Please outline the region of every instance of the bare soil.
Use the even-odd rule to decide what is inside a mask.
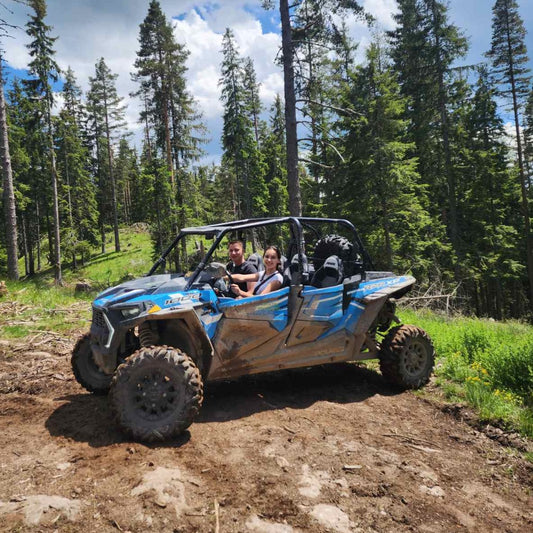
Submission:
[[[388,387],[377,372],[355,365],[336,365],[255,377],[207,386],[202,414],[181,439],[163,444],[147,445],[128,441],[115,427],[109,413],[106,397],[87,394],[74,379],[70,369],[70,352],[76,339],[39,335],[22,343],[0,341],[0,531],[72,531],[251,532],[284,533],[303,531],[324,532],[449,531],[512,532],[533,531],[533,468],[514,447],[503,446],[436,403]]]

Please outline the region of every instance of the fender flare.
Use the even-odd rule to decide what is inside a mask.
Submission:
[[[200,355],[202,359],[202,372],[204,380],[207,377],[212,361],[214,354],[214,348],[195,310],[193,308],[178,311],[171,309],[165,309],[151,314],[146,317],[147,321],[172,321],[174,320],[183,322],[193,338],[195,344],[198,344],[200,349]],[[193,354],[188,354],[191,358]]]

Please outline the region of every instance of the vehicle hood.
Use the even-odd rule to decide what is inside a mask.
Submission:
[[[132,299],[144,295],[149,295],[182,291],[186,288],[187,281],[183,275],[175,274],[162,274],[160,275],[148,276],[126,282],[117,286],[109,288],[98,295],[93,304],[98,307],[105,307]]]

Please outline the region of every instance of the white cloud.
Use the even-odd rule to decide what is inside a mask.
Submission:
[[[177,39],[186,45],[190,52],[187,64],[189,89],[197,99],[213,138],[208,148],[211,153],[221,153],[219,143],[222,107],[219,98],[218,80],[220,76],[221,48],[222,36],[227,26],[232,28],[242,55],[252,57],[261,88],[260,95],[267,109],[277,93],[283,94],[282,70],[274,63],[280,44],[280,34],[277,10],[262,12],[260,0],[226,0],[218,3],[214,0],[199,3],[192,0],[160,0],[161,7],[169,20],[173,19]],[[111,70],[118,75],[117,88],[120,95],[128,99],[128,120],[132,128],[140,128],[137,122],[139,103],[127,96],[137,88],[130,78],[138,47],[139,25],[147,14],[149,0],[48,0],[48,14],[46,23],[53,27],[52,35],[59,37],[54,45],[57,60],[62,69],[71,66],[83,90],[87,90],[89,76],[94,75],[94,65],[103,56]],[[5,59],[11,67],[22,69],[28,65],[29,57],[25,46],[29,39],[24,27],[28,19],[29,7],[6,0],[13,14],[9,13],[0,1],[0,17],[22,28],[11,32],[14,38],[4,39]],[[490,32],[490,13],[485,0],[450,0],[450,21],[468,31],[468,24],[474,24],[472,29],[478,32],[483,28],[483,50]],[[391,15],[397,11],[396,0],[361,0],[361,4],[374,16],[380,29],[389,30],[395,26]],[[360,44],[357,60],[364,60],[364,50],[371,38],[369,30],[361,20],[349,19],[348,24],[352,37]],[[487,24],[476,26],[471,14],[477,7]],[[521,9],[526,24],[531,20],[533,10]],[[533,49],[531,32],[527,37],[528,49]],[[473,45],[478,44],[480,36],[474,33]]]
[[[364,0],[363,5],[366,11],[372,15],[376,20],[376,22],[386,30],[394,29],[395,23],[392,16],[397,10],[397,4],[396,0]]]
[[[283,77],[281,72],[274,72],[267,76],[263,81],[260,88],[260,96],[263,102],[267,105],[269,105],[273,103],[277,94],[283,97],[284,92],[284,88]]]
[[[261,95],[268,107],[276,93],[282,91],[281,70],[273,63],[281,41],[278,34],[263,32],[261,23],[255,19],[249,8],[260,9],[260,1],[226,0],[218,4],[207,2],[199,6],[190,0],[160,0],[162,10],[173,23],[177,40],[185,44],[190,53],[187,63],[189,90],[195,97],[204,116],[212,137],[208,151],[219,153],[222,108],[218,83],[220,72],[222,36],[227,26],[233,29],[241,54],[254,60],[258,81],[262,84]],[[95,64],[102,56],[113,73],[117,74],[117,92],[127,101],[127,121],[132,129],[138,130],[139,101],[128,96],[138,87],[131,79],[138,43],[139,25],[145,18],[148,8],[148,0],[68,0],[48,0],[47,24],[53,27],[51,34],[59,37],[54,45],[57,62],[62,69],[72,68],[83,91],[88,89],[89,77],[94,75]],[[14,39],[4,39],[5,59],[12,68],[25,69],[29,61],[26,44],[29,40],[24,28],[30,8],[13,3],[13,15],[2,14],[9,22],[22,28],[14,33]]]

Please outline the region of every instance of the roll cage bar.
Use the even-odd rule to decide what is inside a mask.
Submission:
[[[337,224],[348,229],[352,235],[354,243],[358,246],[362,256],[364,269],[367,270],[372,266],[372,262],[353,224],[345,219],[341,219],[310,217],[290,217],[262,218],[244,219],[239,221],[225,222],[203,226],[183,228],[169,246],[156,261],[147,275],[152,275],[160,265],[165,262],[166,258],[177,245],[180,240],[187,235],[202,235],[214,238],[213,243],[198,265],[187,283],[185,290],[189,290],[209,261],[211,257],[225,236],[229,233],[241,230],[251,229],[279,224],[288,223],[292,238],[296,244],[297,253],[300,264],[304,262],[304,245],[305,245],[303,228],[310,229],[318,234],[313,225],[319,223]]]

